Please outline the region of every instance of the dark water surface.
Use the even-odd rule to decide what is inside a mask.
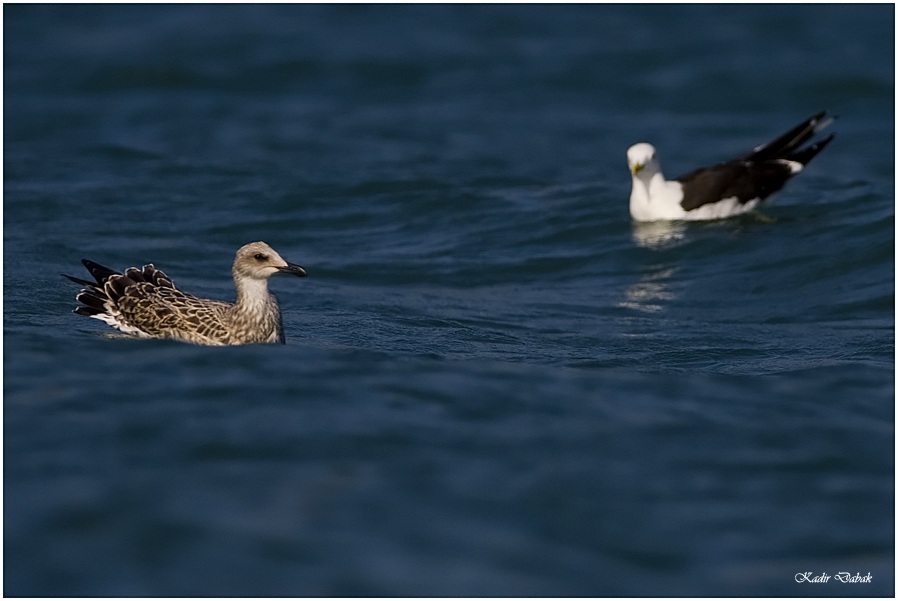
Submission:
[[[894,7],[875,6],[138,6],[4,5],[4,593],[11,596],[108,595],[419,596],[894,595]],[[106,325],[71,314],[77,288],[58,274],[82,275],[83,256],[117,268],[153,261],[190,293],[231,299],[230,264],[237,246],[260,239],[309,270],[309,279],[274,279],[286,320],[287,345],[214,348],[109,337]],[[642,139],[657,145],[669,176],[743,152],[824,108],[837,113],[836,139],[764,214],[720,223],[634,227],[629,218],[625,148]],[[796,573],[872,575],[871,583],[796,583]]]

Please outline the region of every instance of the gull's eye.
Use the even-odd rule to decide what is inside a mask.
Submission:
[[[260,262],[268,260],[268,256],[262,253],[258,253],[254,255],[255,259]]]

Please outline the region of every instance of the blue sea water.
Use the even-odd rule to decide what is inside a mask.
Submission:
[[[4,20],[4,595],[15,596],[894,596],[894,7],[890,5],[501,5],[495,6],[191,5],[6,5]],[[286,318],[287,345],[216,348],[112,337],[105,324],[71,314],[77,287],[58,274],[85,277],[81,257],[119,269],[152,261],[188,292],[227,300],[233,293],[229,267],[237,246],[264,239],[311,277],[272,280]],[[758,216],[705,224],[634,225],[628,216],[627,146],[651,140],[669,176],[742,153],[825,108],[839,115],[834,142]],[[870,583],[839,583],[839,572],[872,577]],[[797,582],[807,573],[830,575],[826,583]]]

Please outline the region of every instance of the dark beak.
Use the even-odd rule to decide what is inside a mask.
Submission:
[[[300,277],[305,277],[308,275],[304,268],[298,265],[294,264],[288,262],[286,266],[276,268],[282,273],[291,274]]]

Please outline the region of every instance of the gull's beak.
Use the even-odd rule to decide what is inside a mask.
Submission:
[[[645,167],[645,165],[641,163],[638,163],[634,164],[631,170],[632,174],[635,175]]]
[[[305,277],[308,275],[304,268],[298,265],[287,262],[286,266],[276,267],[282,273],[291,274],[300,277]]]

